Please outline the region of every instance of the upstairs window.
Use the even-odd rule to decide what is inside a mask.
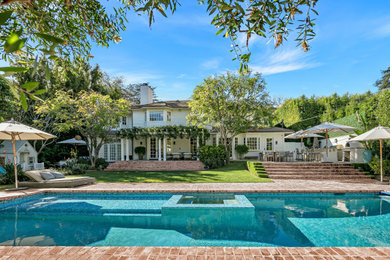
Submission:
[[[149,121],[163,121],[164,117],[163,119],[164,114],[163,116],[163,111],[150,111],[149,114]]]
[[[127,123],[127,118],[126,117],[122,117],[122,125],[126,125]]]

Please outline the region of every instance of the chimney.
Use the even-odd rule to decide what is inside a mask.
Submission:
[[[140,103],[141,105],[153,103],[153,91],[151,87],[146,83],[142,85],[141,84],[140,91]]]

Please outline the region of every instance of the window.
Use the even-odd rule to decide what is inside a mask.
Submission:
[[[122,117],[122,125],[126,125],[127,123],[127,118],[126,117]]]
[[[157,151],[156,138],[150,138],[150,158],[157,158]]]
[[[267,138],[266,141],[266,150],[268,151],[272,151],[273,149],[273,138]]]
[[[172,139],[167,139],[166,146],[167,153],[171,153],[172,151]]]
[[[170,122],[171,120],[171,112],[169,111],[167,111],[167,121]]]
[[[31,165],[34,163],[34,157],[28,157],[28,164]]]
[[[238,138],[236,136],[234,141],[235,145],[235,149],[237,147],[238,143]]]
[[[106,161],[108,161],[109,160],[108,155],[108,146],[109,145],[105,144],[103,150],[104,148],[103,156]]]
[[[216,137],[213,137],[212,140],[212,145],[215,146],[216,146]]]
[[[197,152],[197,139],[191,138],[190,141],[190,147],[191,147],[190,151],[194,156]]]
[[[116,159],[116,148],[115,144],[111,144],[110,147],[110,161],[115,161]]]
[[[247,138],[247,145],[250,151],[251,150],[256,150],[258,149],[257,145],[258,141],[257,143],[258,139],[255,137],[251,137]]]
[[[150,111],[149,114],[149,121],[163,121],[163,111]]]
[[[119,144],[121,143],[117,144],[117,159],[115,160],[121,160],[121,144]]]

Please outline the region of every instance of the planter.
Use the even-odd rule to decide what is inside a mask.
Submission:
[[[362,154],[363,155],[363,159],[364,163],[367,163],[371,162],[372,158],[372,150],[364,150]]]

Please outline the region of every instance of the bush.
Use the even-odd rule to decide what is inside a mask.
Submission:
[[[89,159],[83,158],[78,158],[77,161],[78,164],[83,164],[90,165],[91,163]]]
[[[369,165],[374,173],[379,175],[380,173],[380,159],[378,157],[374,157],[370,163],[369,164]],[[383,159],[383,174],[386,175],[390,175],[390,160]]]
[[[98,168],[104,170],[102,169],[106,169],[109,164],[104,158],[97,158],[95,164],[95,168]]]
[[[3,167],[6,171],[6,173],[4,174],[0,174],[0,184],[2,185],[13,184],[15,183],[14,166],[13,164],[7,164]],[[24,172],[21,166],[17,164],[18,181],[26,181],[31,180],[26,176],[24,174]]]
[[[86,170],[90,169],[91,167],[90,165],[84,164],[80,164],[75,161],[69,161],[65,170],[66,174],[71,175],[82,175],[86,173]]]
[[[202,163],[208,168],[212,169],[221,167],[225,165],[226,163],[226,159],[227,153],[223,145],[215,146],[210,145],[206,145],[206,146],[201,147],[199,151],[199,158]]]
[[[141,160],[142,160],[144,155],[146,154],[146,148],[142,146],[139,146],[134,149],[136,150],[134,150],[137,155],[138,155],[140,161]]]
[[[239,157],[239,159],[242,159],[245,154],[248,153],[249,149],[248,146],[247,146],[243,144],[242,145],[238,145],[235,147],[235,151],[238,153]]]

